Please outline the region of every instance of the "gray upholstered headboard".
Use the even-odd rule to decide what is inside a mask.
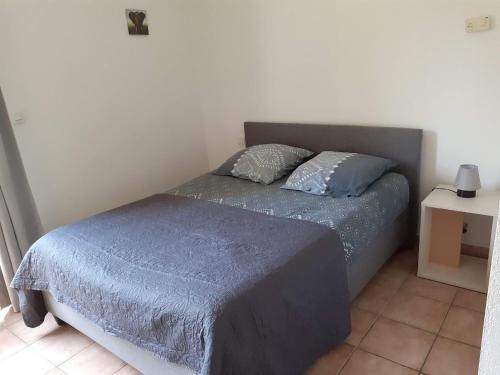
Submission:
[[[245,131],[246,146],[269,143],[278,143],[301,147],[317,152],[330,150],[335,151],[354,152],[368,154],[388,158],[399,162],[398,172],[406,176],[410,185],[410,233],[412,238],[416,233],[419,203],[418,199],[420,172],[422,129],[361,126],[329,125],[297,124],[277,123],[248,122],[244,123]]]

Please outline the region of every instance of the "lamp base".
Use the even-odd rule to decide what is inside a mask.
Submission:
[[[458,190],[457,191],[457,196],[463,198],[472,198],[476,197],[476,191]]]

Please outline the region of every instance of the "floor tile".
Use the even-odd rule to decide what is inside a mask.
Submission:
[[[408,272],[412,272],[417,269],[418,263],[418,253],[416,250],[407,249],[401,250],[395,253],[388,263],[388,267],[393,267]]]
[[[351,310],[351,326],[352,330],[350,336],[346,340],[346,342],[354,346],[357,346],[370,328],[378,315],[374,313],[366,311],[353,307]]]
[[[456,287],[425,279],[411,275],[405,282],[400,289],[404,292],[417,295],[433,299],[450,304],[453,300],[457,291]]]
[[[438,332],[445,318],[449,308],[448,304],[427,298],[400,292],[392,299],[382,316],[419,328],[436,333]]]
[[[125,366],[113,375],[141,375],[143,374],[129,365],[127,365]]]
[[[385,288],[389,288],[398,289],[404,282],[408,278],[409,274],[408,272],[400,270],[400,269],[388,266],[383,268],[380,272],[375,275],[373,279],[373,283]]]
[[[5,327],[22,319],[21,314],[19,313],[15,313],[12,308],[11,306],[7,307],[6,307],[0,311],[0,328]]]
[[[63,371],[69,375],[85,375],[90,374],[109,375],[113,374],[121,368],[124,364],[124,362],[99,345],[94,343],[70,359],[66,362],[59,366]]]
[[[92,344],[93,341],[70,326],[66,325],[50,333],[32,345],[33,348],[55,365],[59,365],[87,347]]]
[[[370,312],[377,313],[381,312],[386,306],[397,291],[391,288],[382,287],[372,283],[370,283],[354,301],[354,306]]]
[[[307,371],[306,375],[334,375],[338,373],[347,360],[349,356],[354,348],[347,344],[343,344],[338,346],[322,357]]]
[[[441,375],[445,374],[456,375],[466,375],[477,374],[478,370],[480,351],[479,349],[468,345],[440,337],[438,337],[434,345],[424,366],[423,371],[428,375]]]
[[[24,341],[29,344],[33,343],[52,332],[60,328],[51,314],[47,314],[47,315],[43,324],[35,328],[30,328],[26,326],[22,320],[8,326],[7,327],[11,332]]]
[[[416,328],[381,317],[374,325],[360,344],[360,348],[371,353],[376,354],[405,366],[416,369],[420,369],[434,341],[435,335]]]
[[[474,310],[480,312],[485,312],[486,302],[486,294],[481,293],[464,289],[460,289],[457,293],[455,298],[452,305],[454,305]]]
[[[26,347],[26,343],[25,343],[14,335],[9,331],[5,329],[0,328],[0,361]]]
[[[385,359],[358,349],[353,354],[340,374],[343,375],[418,375],[417,371],[407,368]]]
[[[452,306],[446,318],[439,335],[478,347],[480,347],[482,335],[484,319],[484,314],[482,313],[456,306]]]
[[[0,362],[0,374],[14,375],[41,375],[46,373],[54,366],[35,351],[29,347],[26,348]]]

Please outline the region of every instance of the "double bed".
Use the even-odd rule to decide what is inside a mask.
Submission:
[[[417,199],[422,131],[418,129],[294,124],[245,123],[246,146],[274,143],[306,148],[315,152],[330,150],[363,153],[391,159],[398,162],[398,168],[377,180],[358,198],[332,198],[281,189],[284,179],[265,185],[231,177],[207,174],[169,191],[58,229],[36,243],[16,276],[14,287],[19,288],[24,320],[31,325],[39,324],[47,311],[81,331],[145,374],[300,373],[330,347],[343,341],[350,331],[349,304],[398,247],[413,241],[416,233]]]

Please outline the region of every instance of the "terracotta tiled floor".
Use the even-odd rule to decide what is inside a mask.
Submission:
[[[477,374],[486,295],[427,280],[416,277],[417,259],[417,251],[405,250],[397,253],[370,283],[352,305],[351,310],[352,332],[345,344],[333,349],[318,361],[309,371],[307,375],[404,375],[473,375]]]
[[[396,254],[353,303],[351,310],[352,332],[344,344],[334,348],[309,370],[307,375],[413,375],[470,375],[477,374],[481,336],[485,305],[485,295],[422,279],[416,278],[416,251],[405,250]],[[0,313],[0,375],[77,375],[81,374],[118,375],[136,375],[140,373],[70,326],[58,327],[50,314],[42,326],[32,329],[25,327],[19,315],[7,309]]]

